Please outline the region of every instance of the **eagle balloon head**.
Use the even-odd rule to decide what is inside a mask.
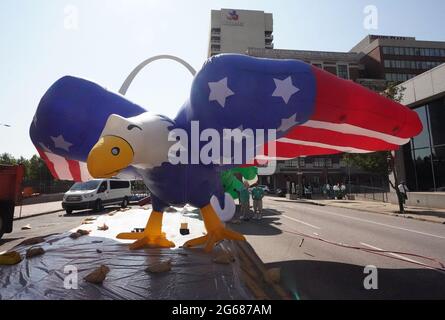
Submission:
[[[115,114],[110,115],[99,139],[88,155],[87,164],[90,175],[96,178],[108,178],[116,175],[122,170],[131,165],[138,168],[145,169],[158,166],[168,160],[168,150],[174,142],[168,141],[169,127],[173,125],[173,121],[166,118],[149,112],[142,113],[144,114],[129,118],[125,118]]]

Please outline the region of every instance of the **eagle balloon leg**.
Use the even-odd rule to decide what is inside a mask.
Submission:
[[[209,253],[217,243],[225,239],[230,240],[235,240],[244,241],[246,240],[244,236],[238,233],[228,229],[224,227],[222,222],[213,208],[211,204],[210,204],[200,209],[204,222],[205,227],[207,231],[207,235],[190,240],[185,243],[183,247],[192,247],[206,244],[205,245],[204,250]]]
[[[121,233],[117,235],[117,239],[138,240],[130,245],[130,249],[134,250],[148,247],[149,248],[168,248],[175,247],[175,244],[167,239],[165,233],[161,231],[162,225],[163,212],[152,211],[144,231],[141,233],[131,232],[133,233]]]

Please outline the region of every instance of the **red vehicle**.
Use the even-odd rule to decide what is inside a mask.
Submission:
[[[21,186],[24,175],[24,165],[0,165],[0,239],[4,233],[8,233],[12,232],[14,212],[15,205],[20,198],[21,192]]]

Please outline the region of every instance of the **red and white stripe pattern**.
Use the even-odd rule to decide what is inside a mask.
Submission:
[[[255,158],[259,160],[285,160],[303,156],[326,155],[340,153],[368,153],[387,150],[397,150],[400,146],[409,142],[410,138],[421,132],[422,126],[415,112],[393,101],[364,88],[353,82],[339,79],[332,75],[323,71],[314,69],[317,82],[317,94],[314,113],[310,120],[305,123],[296,126],[283,137],[276,141],[275,147],[270,143],[266,145],[262,154]]]
[[[88,171],[86,163],[81,161],[71,160],[47,151],[37,148],[41,158],[44,160],[48,168],[55,179],[62,180],[68,180],[72,181],[81,182],[87,181],[93,179],[90,175]]]

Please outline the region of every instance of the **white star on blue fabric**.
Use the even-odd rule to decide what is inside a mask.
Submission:
[[[291,128],[295,125],[299,123],[296,119],[296,113],[289,118],[285,118],[281,120],[281,124],[279,128],[277,130],[280,132],[285,132]]]
[[[68,152],[69,152],[69,149],[73,144],[65,140],[62,135],[60,135],[56,137],[50,137],[53,141],[56,148],[59,148],[64,150]]]
[[[273,78],[276,86],[276,88],[272,95],[274,97],[281,97],[287,105],[292,95],[293,95],[301,90],[293,85],[291,76],[290,76],[283,80]]]
[[[217,82],[210,82],[208,83],[210,90],[209,101],[217,101],[220,105],[221,107],[225,107],[226,98],[235,94],[232,90],[231,91],[227,84],[227,77],[226,77]]]

